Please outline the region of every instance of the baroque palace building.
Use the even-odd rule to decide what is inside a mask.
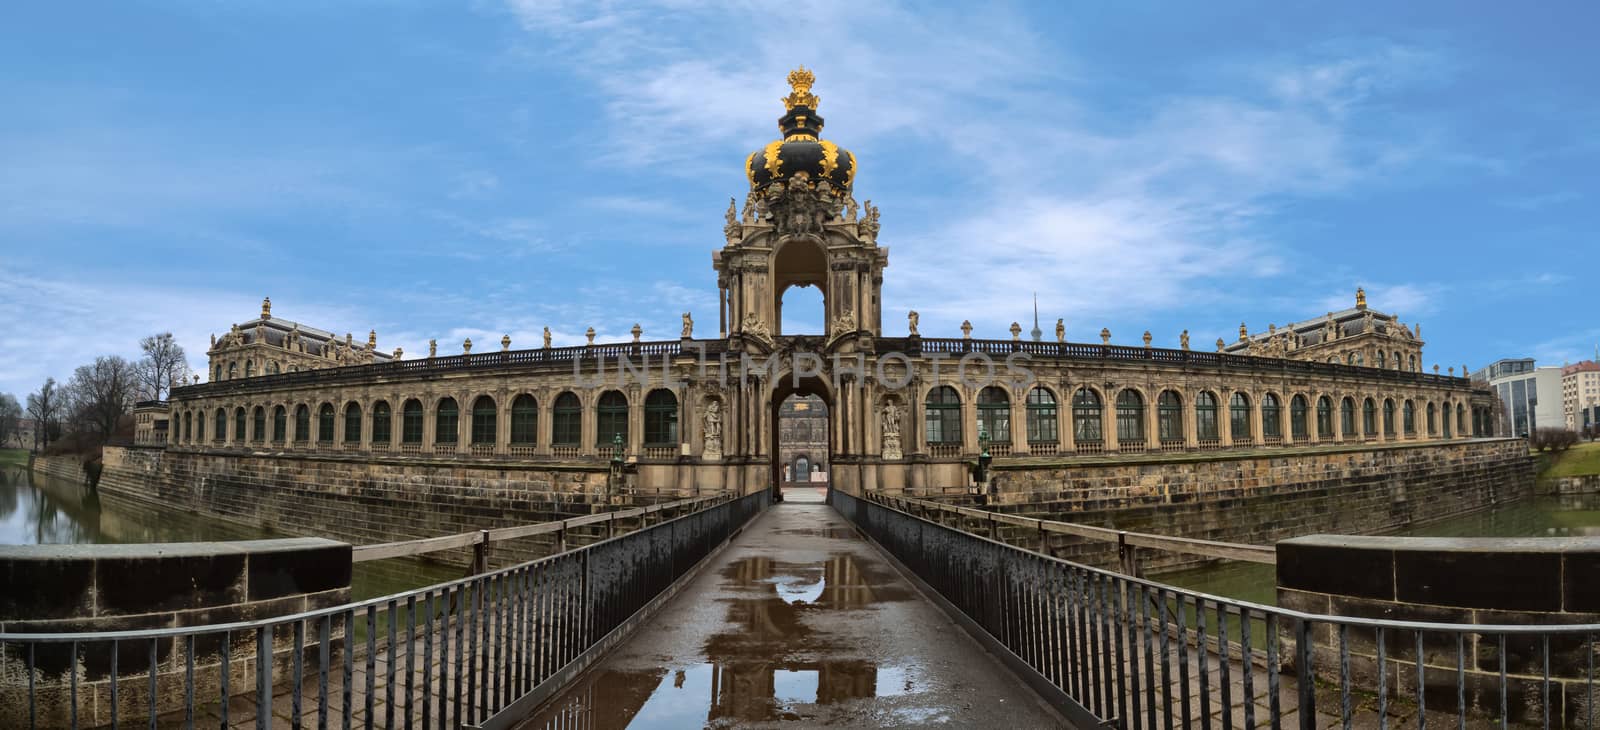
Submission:
[[[967,322],[959,338],[923,337],[913,310],[903,334],[884,332],[881,289],[890,249],[879,244],[880,210],[855,196],[856,157],[823,136],[810,71],[792,72],[778,139],[749,155],[743,164],[750,187],[742,206],[729,203],[723,246],[711,255],[720,297],[715,337],[700,335],[687,312],[677,339],[619,342],[579,345],[512,350],[507,337],[500,347],[413,358],[377,353],[374,333],[364,344],[272,317],[266,301],[260,318],[235,327],[210,349],[210,382],[173,390],[168,450],[345,459],[375,463],[478,464],[504,470],[590,467],[621,459],[638,488],[680,491],[725,488],[747,491],[778,484],[800,455],[779,452],[783,405],[792,394],[814,397],[825,420],[826,453],[806,453],[807,466],[823,465],[831,485],[854,490],[964,487],[972,459],[986,451],[1001,463],[1069,463],[1078,456],[1457,440],[1494,433],[1493,396],[1464,378],[1423,372],[1421,331],[1367,308],[1363,292],[1352,309],[1217,345],[1217,352],[1191,351],[1186,332],[1178,349],[1114,344],[1103,329],[1098,343],[1066,342],[1058,320],[1054,341],[1024,341],[1016,323],[1010,339],[975,339]],[[781,332],[783,294],[792,286],[820,289],[826,332]]]

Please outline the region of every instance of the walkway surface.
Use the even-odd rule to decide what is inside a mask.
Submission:
[[[1049,728],[1063,725],[1059,718],[934,605],[925,599],[811,489],[788,491],[786,500],[761,515],[650,621],[523,728],[641,728],[802,726],[851,727],[918,727],[936,724],[957,727]]]

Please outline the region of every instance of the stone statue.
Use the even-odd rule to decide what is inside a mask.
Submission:
[[[702,458],[709,460],[716,460],[722,458],[722,427],[720,409],[720,401],[711,398],[707,403],[702,419],[703,425],[703,441]]]
[[[1111,336],[1111,333],[1108,328],[1102,328],[1100,334],[1102,341],[1103,345],[1109,345]]]
[[[551,347],[552,335],[548,326],[543,328],[543,347],[548,350]]]
[[[1058,343],[1064,343],[1065,339],[1065,335],[1064,318],[1058,318],[1055,327],[1055,333]]]
[[[508,333],[502,337],[501,343],[502,345],[502,351],[509,351],[510,347],[512,341]]]
[[[768,344],[773,342],[770,331],[754,312],[750,311],[746,315],[741,326],[742,334]]]
[[[470,354],[472,346],[472,342],[470,338],[465,338],[463,344],[463,354]]]
[[[741,220],[746,223],[751,223],[756,222],[754,218],[757,200],[756,194],[752,192],[747,197],[746,203],[741,211]]]
[[[392,359],[397,361],[403,359],[403,348],[399,347],[396,347],[393,353]]]
[[[971,339],[971,332],[973,328],[969,320],[964,320],[960,327],[963,335],[963,339]]]
[[[437,347],[437,343],[435,339],[430,339],[429,344],[429,353],[428,357],[432,358],[436,356]]]
[[[856,331],[856,324],[853,316],[853,312],[849,309],[845,309],[836,319],[833,327],[832,336],[837,337],[852,333]]]
[[[587,343],[590,347],[594,344],[595,332],[594,328],[592,326],[587,328],[586,333]]]
[[[879,209],[873,206],[869,198],[863,205],[865,215],[859,222],[860,235],[867,240],[874,241],[880,229],[879,216]]]
[[[920,316],[916,310],[911,310],[908,314],[908,325],[909,335],[914,336],[919,336],[918,328]]]
[[[681,338],[688,339],[692,338],[693,326],[693,320],[690,312],[684,312],[681,317],[682,323],[681,334]]]
[[[639,323],[635,323],[630,331],[633,339],[633,343],[639,343],[641,339],[642,329]]]
[[[846,221],[851,223],[856,222],[858,218],[859,208],[857,201],[852,196],[847,199],[846,206]]]
[[[730,197],[730,203],[725,215],[725,225],[724,230],[726,239],[731,243],[740,239],[742,231],[738,218],[737,211],[736,202],[734,198]]]
[[[885,459],[897,460],[903,458],[903,453],[900,435],[900,409],[896,402],[891,399],[885,402],[881,412],[882,424],[881,424],[883,444],[882,454]]]
[[[1011,325],[1009,329],[1012,335],[1012,342],[1019,342],[1022,329],[1019,323],[1014,321]]]
[[[1221,353],[1225,351],[1225,343],[1223,339],[1219,337],[1216,342],[1216,352]]]
[[[1245,323],[1241,322],[1239,329],[1239,340],[1244,341],[1248,340],[1248,329]]]
[[[1150,349],[1152,342],[1152,335],[1150,331],[1146,330],[1143,335],[1142,340],[1146,349]]]
[[[1190,349],[1190,339],[1188,331],[1185,328],[1180,335],[1180,348],[1186,351]]]

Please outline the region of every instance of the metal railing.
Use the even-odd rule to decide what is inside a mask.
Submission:
[[[353,727],[506,727],[566,683],[604,648],[617,642],[635,613],[662,594],[770,503],[765,490],[593,544],[516,566],[388,596],[269,619],[166,629],[64,633],[0,633],[0,727],[67,727],[117,725],[121,719],[145,718],[150,726],[207,724],[225,727]]]
[[[1492,722],[1501,726],[1585,727],[1593,724],[1596,700],[1594,661],[1600,624],[1550,625],[1450,624],[1317,615],[1215,596],[1060,560],[932,522],[892,507],[834,491],[829,499],[835,508],[894,557],[961,623],[1078,726],[1153,730],[1157,728],[1354,727],[1469,727]]]

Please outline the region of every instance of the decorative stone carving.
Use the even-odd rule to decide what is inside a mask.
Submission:
[[[549,349],[551,346],[552,338],[552,334],[548,326],[543,328],[543,345],[544,349]]]
[[[434,339],[429,339],[429,353],[428,357],[433,359],[436,355],[437,349],[437,341]]]
[[[887,399],[881,411],[882,451],[883,458],[887,460],[897,460],[903,458],[903,453],[901,441],[900,409],[897,403],[892,399]]]
[[[856,200],[851,196],[847,198],[845,205],[846,212],[845,217],[845,221],[851,223],[858,222],[859,206]]]
[[[641,341],[642,331],[641,325],[639,323],[635,323],[630,331],[633,343],[637,344]]]
[[[470,338],[466,338],[463,342],[463,354],[470,354],[472,346],[472,342]]]
[[[1065,343],[1065,335],[1064,318],[1058,318],[1055,327],[1055,334],[1058,343]]]
[[[724,230],[726,239],[730,244],[741,240],[742,236],[742,227],[738,218],[735,199],[730,197],[730,203],[725,215],[726,220]]]
[[[910,336],[919,336],[918,328],[920,316],[916,310],[911,310],[908,314],[908,331]]]
[[[1216,352],[1220,353],[1224,352],[1225,348],[1225,343],[1223,339],[1219,337],[1216,342]]]
[[[403,348],[397,346],[393,352],[393,359],[397,361],[403,359]]]
[[[502,351],[509,351],[510,347],[512,341],[508,333],[502,337],[501,343],[502,345]]]
[[[1012,335],[1012,342],[1019,342],[1022,329],[1018,322],[1014,321],[1011,325],[1009,329]]]
[[[835,319],[830,335],[836,338],[844,335],[854,333],[857,329],[852,310],[846,309]]]
[[[703,436],[702,458],[709,460],[720,460],[723,454],[722,439],[722,422],[720,401],[716,399],[708,399],[702,416]]]
[[[1239,329],[1239,341],[1247,341],[1249,338],[1248,333],[1248,329],[1245,323],[1241,322]]]
[[[1187,351],[1190,349],[1190,339],[1188,330],[1184,329],[1180,335],[1180,346],[1182,350]]]
[[[681,317],[682,322],[681,333],[681,338],[689,340],[692,336],[694,323],[690,312],[684,312]]]
[[[747,313],[741,325],[742,334],[772,346],[773,340],[770,331],[755,313],[752,311]]]
[[[1102,328],[1100,334],[1102,341],[1102,345],[1109,345],[1110,343],[1111,333],[1108,328]]]
[[[819,235],[825,223],[836,216],[842,204],[838,196],[834,194],[830,186],[811,187],[808,183],[809,175],[802,170],[794,175],[787,186],[781,183],[775,183],[769,187],[766,201],[771,213],[775,229],[781,235]]]
[[[586,333],[587,346],[592,346],[594,343],[594,339],[596,334],[594,329],[592,326],[587,328]]]
[[[1146,330],[1143,335],[1142,340],[1145,348],[1147,349],[1151,348],[1152,342],[1152,335],[1150,331]]]
[[[879,216],[879,209],[873,206],[869,198],[863,205],[865,215],[858,224],[859,235],[865,240],[875,244],[877,235],[880,229]]]

